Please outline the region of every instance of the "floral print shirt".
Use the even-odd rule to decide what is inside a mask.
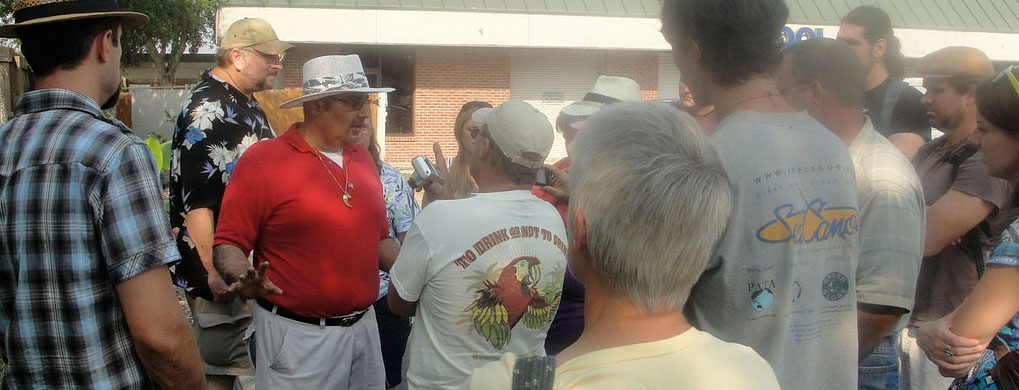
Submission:
[[[391,237],[398,240],[398,234],[406,233],[410,228],[414,218],[420,210],[414,198],[414,191],[405,180],[399,171],[392,166],[383,162],[381,169],[380,179],[382,184],[384,198]],[[380,271],[379,299],[385,296],[388,290],[390,278],[386,272]]]
[[[207,71],[185,100],[177,120],[172,142],[170,170],[170,221],[172,226],[180,229],[177,245],[182,255],[182,262],[177,268],[177,280],[204,298],[208,292],[204,269],[184,225],[185,214],[193,209],[208,208],[213,211],[215,221],[218,217],[221,200],[236,161],[251,145],[260,140],[273,138],[274,134],[264,112],[254,98],[250,98],[226,82],[216,77]]]
[[[987,349],[983,354],[968,377],[957,379],[952,385],[952,390],[997,390],[1001,388],[995,384],[990,374],[990,370],[997,364],[993,350]],[[986,263],[988,266],[1019,267],[1019,219],[1012,222],[1011,226],[1003,233],[1001,242],[992,252]],[[1007,346],[1010,351],[1019,351],[1019,314],[1017,314],[999,330],[995,337],[1000,344]]]

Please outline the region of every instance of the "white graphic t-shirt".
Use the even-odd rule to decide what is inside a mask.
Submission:
[[[856,278],[859,223],[855,174],[848,150],[840,140],[805,113],[773,114],[743,111],[724,118],[710,137],[726,170],[733,193],[733,210],[723,239],[704,273],[694,288],[686,308],[693,322],[701,329],[723,340],[750,346],[771,364],[783,389],[855,389],[857,385],[857,367]]]
[[[407,375],[410,389],[457,389],[473,369],[497,360],[505,351],[520,355],[544,355],[544,339],[559,304],[566,263],[566,233],[561,217],[551,205],[524,190],[480,194],[466,199],[437,201],[421,210],[407,234],[399,256],[391,271],[392,284],[403,300],[419,302],[408,348],[410,360]]]

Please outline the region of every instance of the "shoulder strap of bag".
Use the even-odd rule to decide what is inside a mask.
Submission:
[[[555,370],[555,357],[551,356],[533,356],[535,357],[518,358],[514,366],[512,380],[512,390],[551,390],[554,382]]]
[[[891,131],[891,123],[894,110],[899,98],[909,85],[901,80],[892,80],[889,85],[883,102],[880,121],[886,132]]]

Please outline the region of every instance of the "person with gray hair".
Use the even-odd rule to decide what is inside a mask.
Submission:
[[[637,380],[647,388],[720,389],[778,389],[778,383],[768,363],[749,347],[722,341],[691,326],[681,310],[725,228],[732,207],[728,179],[714,150],[708,145],[693,118],[661,103],[616,103],[589,117],[575,144],[571,179],[570,228],[568,257],[570,268],[586,287],[585,328],[579,340],[555,357],[554,388],[628,388]],[[510,389],[513,381],[523,379],[535,359],[505,354],[500,360],[475,370],[463,389]],[[553,365],[549,357],[545,367]]]
[[[913,166],[894,144],[876,131],[870,118],[863,114],[865,90],[864,71],[847,44],[827,38],[819,38],[796,44],[785,50],[776,78],[780,91],[791,106],[804,110],[842,140],[848,148],[855,168],[860,209],[860,244],[856,278],[857,282],[859,361],[858,389],[897,389],[899,384],[896,339],[900,326],[900,318],[911,310],[924,246],[925,207],[922,186]]]

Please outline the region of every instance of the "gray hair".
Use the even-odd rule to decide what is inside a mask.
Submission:
[[[578,135],[575,146],[576,155],[570,172],[571,180],[570,222],[575,209],[582,210],[586,223],[591,266],[596,272],[588,276],[598,278],[615,291],[630,298],[641,309],[649,312],[661,308],[680,308],[686,301],[692,287],[702,273],[727,223],[731,207],[728,180],[713,147],[708,145],[699,127],[690,116],[664,104],[649,103],[618,103],[607,106],[589,118]]]

